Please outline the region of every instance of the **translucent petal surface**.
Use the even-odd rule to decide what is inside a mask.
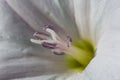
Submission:
[[[70,2],[70,0],[63,1],[57,0],[53,0],[55,1],[51,2],[48,0],[31,0],[27,2],[28,1],[23,0],[19,1],[15,0],[8,0],[8,3],[30,26],[36,30],[39,29],[39,25],[45,24],[48,23],[52,24],[57,25],[66,29],[69,28],[68,31],[71,35],[77,34],[77,32],[76,28],[68,27],[71,26],[77,26],[80,32],[80,36],[90,39],[97,42],[98,44],[96,56],[91,62],[83,73],[81,77],[80,75],[82,74],[78,74],[67,79],[70,80],[118,80],[120,79],[120,73],[119,69],[120,67],[119,60],[119,55],[120,51],[119,46],[120,41],[119,36],[120,29],[119,25],[120,13],[120,1],[118,0],[90,0],[75,0]],[[12,76],[7,72],[11,72],[11,69],[14,73],[13,69],[8,66],[6,67],[2,66],[1,70],[5,70],[9,69],[8,71],[4,71],[9,75],[4,75],[10,77]],[[0,22],[2,26],[6,26],[6,23],[2,22],[5,21],[9,23],[7,18],[1,18],[7,20],[1,20],[1,22]],[[14,41],[15,39],[14,38],[10,39],[8,38],[10,37],[6,35],[3,39],[3,36],[1,39],[10,40]],[[11,44],[15,47],[17,47],[15,43],[13,45],[11,41],[11,43],[7,44],[7,48],[9,44]],[[5,29],[6,31],[5,35],[6,33],[10,34],[9,29]],[[20,39],[18,37],[17,43],[23,44],[23,42],[19,42]],[[5,58],[3,57],[1,58],[4,62],[4,58],[5,60],[9,57]],[[1,34],[3,30],[4,30],[1,26]],[[70,33],[72,29],[75,33]],[[2,44],[6,45],[6,42],[2,42]],[[44,62],[44,64],[49,64],[46,62]],[[3,73],[5,72],[1,72],[3,78]],[[22,59],[22,62],[26,60]],[[34,62],[37,62],[36,58]],[[30,33],[33,31],[30,28],[31,32]],[[100,42],[97,41],[100,39]],[[103,31],[105,31],[104,35]],[[11,45],[8,47],[12,47]],[[28,63],[29,61],[25,62]],[[18,61],[21,62],[21,60]],[[31,68],[32,67],[28,68],[31,69]],[[68,5],[66,4],[69,3]],[[35,11],[36,13],[33,12]],[[6,14],[1,14],[4,15]],[[7,51],[9,50],[4,50]]]
[[[56,56],[51,53],[47,50],[43,48],[38,45],[32,44],[30,41],[30,37],[31,39],[33,32],[34,34],[34,30],[19,17],[8,5],[4,0],[0,0],[0,80],[4,80],[18,77],[35,76],[39,75],[46,74],[54,73],[63,72],[66,70],[65,67],[63,56]]]
[[[60,1],[62,0],[51,0],[53,1],[47,0],[28,0],[30,1],[24,0],[7,0],[8,4],[24,19],[27,23],[35,29],[37,30],[41,27],[39,26],[45,24],[50,24],[54,25],[61,27],[67,31],[69,35],[70,34],[73,38],[73,39],[78,38],[78,33],[75,22],[74,20],[73,9],[70,8],[73,8],[73,2],[70,0]],[[73,32],[75,33],[70,33]]]
[[[104,6],[98,7],[97,6],[98,11],[95,11],[98,13],[99,10],[101,10],[99,13],[103,14],[104,18],[103,16],[102,19],[103,23],[101,25],[104,27],[105,31],[101,38],[100,39],[100,40],[97,47],[96,57],[93,59],[84,72],[83,73],[81,78],[80,75],[82,74],[80,74],[77,76],[72,76],[71,80],[78,80],[76,79],[81,80],[119,80],[120,78],[120,62],[119,64],[120,58],[120,48],[119,50],[120,44],[120,36],[119,38],[120,30],[120,22],[119,24],[120,18],[120,1],[118,0],[101,0],[103,1],[98,2],[100,1],[95,1],[96,3],[100,5],[101,4],[106,4],[104,8],[104,11],[100,8]],[[101,12],[102,11],[104,12]]]

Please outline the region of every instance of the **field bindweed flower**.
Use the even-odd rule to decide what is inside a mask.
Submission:
[[[119,34],[120,5],[120,0],[0,0],[0,53],[1,51],[0,60],[0,80],[8,80],[12,79],[17,80],[120,80],[120,75],[119,66],[120,68],[119,59],[119,47],[120,43]]]

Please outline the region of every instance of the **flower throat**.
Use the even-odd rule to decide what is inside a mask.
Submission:
[[[76,41],[72,41],[72,38],[68,35],[67,35],[65,40],[60,37],[55,30],[54,30],[52,25],[47,25],[43,27],[43,32],[36,32],[33,34],[33,38],[29,40],[34,43],[39,44],[44,47],[51,50],[51,52],[55,54],[56,55],[64,55],[66,59],[68,66],[70,69],[75,70],[77,69],[77,71],[83,71],[85,68],[89,63],[94,56],[95,50],[95,48],[92,42],[88,40],[84,39],[80,39]]]

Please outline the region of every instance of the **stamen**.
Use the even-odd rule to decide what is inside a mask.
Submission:
[[[40,44],[42,43],[41,40],[31,39],[29,40],[34,43],[42,45]]]
[[[42,40],[30,39],[30,41],[34,43],[39,44],[41,45],[43,42],[54,43],[54,41],[52,40]]]
[[[55,32],[54,26],[52,25],[46,25],[42,28],[45,30],[48,28],[54,30]]]
[[[53,40],[57,41],[57,34],[51,29],[47,28],[46,31],[50,33]]]
[[[48,35],[42,32],[35,32],[33,35],[33,37],[37,38],[35,39],[31,39],[30,41],[34,43],[39,44],[46,48],[51,49],[53,53],[57,55],[61,55],[65,54],[65,53],[71,45],[72,40],[70,36],[67,36],[67,40],[66,41],[64,40],[60,37],[58,35],[55,31],[54,28],[54,26],[50,25],[46,25],[43,29],[51,35]]]
[[[70,47],[71,46],[72,38],[69,36],[67,36],[67,47]]]
[[[51,49],[55,49],[57,44],[55,43],[53,43],[43,42],[41,45],[46,48]]]
[[[45,25],[45,27],[43,29],[49,33],[50,33],[51,36],[53,40],[58,41],[56,40],[60,39],[58,35],[57,35],[55,31],[54,26],[50,25]]]
[[[50,36],[42,32],[36,32],[33,34],[33,38],[34,37],[41,40],[48,39],[49,37]]]
[[[72,38],[69,36],[67,36],[67,39],[71,42],[72,42]]]

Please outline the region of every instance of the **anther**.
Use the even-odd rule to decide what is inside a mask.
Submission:
[[[53,43],[43,42],[41,45],[46,48],[51,49],[55,49],[57,44]]]
[[[72,38],[69,36],[67,36],[67,47],[70,47],[71,46]]]
[[[69,50],[67,49],[71,46],[72,38],[70,36],[66,36],[67,40],[66,38],[66,41],[61,38],[57,33],[54,28],[55,27],[51,25],[47,25],[43,28],[46,33],[42,32],[35,32],[33,35],[34,39],[31,39],[31,42],[42,45],[42,46],[46,48],[51,49],[52,52],[57,55],[64,55],[66,50]]]
[[[42,32],[35,32],[33,35],[33,37],[37,39],[44,40],[49,38],[49,35]]]

